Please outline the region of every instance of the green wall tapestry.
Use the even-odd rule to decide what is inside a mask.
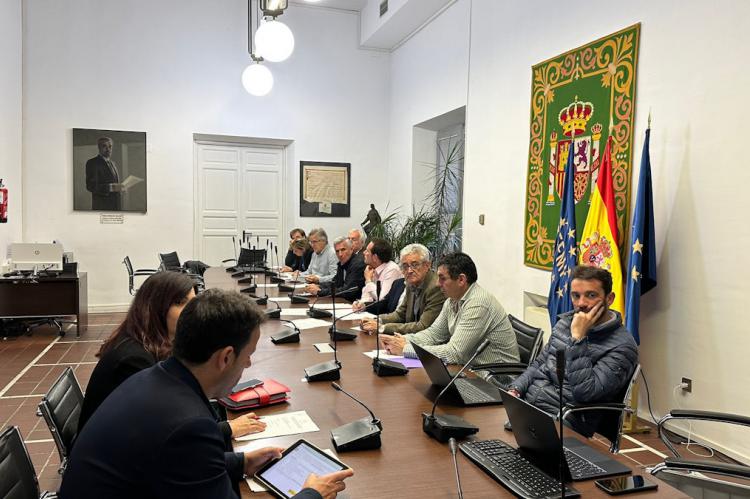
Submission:
[[[550,270],[552,262],[554,241],[558,224],[565,168],[572,140],[575,170],[576,221],[580,233],[585,223],[591,193],[596,181],[603,152],[611,129],[613,140],[612,159],[616,209],[621,249],[629,232],[626,227],[629,210],[636,80],[640,27],[640,23],[540,63],[532,67],[531,119],[524,235],[524,263],[528,266]]]

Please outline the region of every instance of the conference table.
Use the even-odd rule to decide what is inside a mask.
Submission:
[[[371,359],[362,353],[376,349],[375,335],[361,333],[355,341],[338,341],[338,358],[342,365],[339,384],[369,407],[382,423],[382,448],[375,450],[337,453],[339,459],[354,469],[354,476],[346,480],[347,488],[339,497],[364,498],[454,498],[458,495],[452,458],[447,443],[441,443],[427,436],[421,429],[421,412],[429,412],[439,390],[432,385],[423,368],[411,369],[408,375],[397,377],[378,377],[372,372]],[[271,319],[261,326],[261,337],[249,367],[242,378],[274,379],[291,388],[291,396],[288,402],[257,409],[256,414],[263,416],[295,411],[306,411],[321,431],[252,441],[255,447],[276,446],[285,447],[303,438],[322,449],[333,449],[330,434],[331,429],[368,416],[365,409],[345,395],[335,390],[328,381],[304,382],[304,368],[334,358],[332,353],[319,353],[314,343],[330,343],[327,327],[301,330],[300,343],[274,345],[269,338],[286,327],[282,321]],[[465,408],[441,400],[436,412],[459,415],[481,429],[473,438],[484,440],[498,438],[515,445],[512,433],[504,430],[503,425],[507,418],[501,405]],[[457,457],[464,498],[512,497],[510,492],[487,475],[459,452]],[[204,275],[206,287],[237,290],[247,286],[238,284],[222,267],[209,268]],[[656,497],[687,497],[682,493],[655,478],[648,477],[659,484],[658,491],[632,495]],[[609,497],[590,480],[572,484],[585,497]],[[258,287],[256,293],[261,297],[266,289],[269,296],[268,309],[278,308],[273,302],[275,296],[286,297],[288,293],[279,293],[277,287]],[[242,498],[272,497],[265,493],[252,493],[244,482],[241,487]],[[284,309],[306,306],[283,301],[278,304]],[[607,447],[595,441],[591,444],[602,452],[607,452]],[[350,327],[353,323],[341,319],[339,327]],[[614,457],[629,466],[633,463],[621,456]],[[282,315],[282,319],[292,320],[306,317]],[[330,298],[320,298],[319,303],[330,302]],[[342,310],[351,307],[342,301]],[[258,283],[263,284],[263,277],[258,275]],[[236,417],[237,413],[229,412],[229,418]],[[647,474],[634,468],[633,473]]]

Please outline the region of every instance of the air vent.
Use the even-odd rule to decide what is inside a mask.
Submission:
[[[387,13],[388,9],[388,0],[383,0],[380,4],[380,17],[381,17]]]

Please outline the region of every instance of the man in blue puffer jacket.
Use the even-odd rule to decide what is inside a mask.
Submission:
[[[556,352],[560,349],[566,349],[566,369],[563,387],[563,403],[622,402],[615,399],[629,381],[638,362],[637,346],[630,332],[623,326],[621,315],[616,311],[608,309],[614,299],[611,274],[607,270],[588,266],[578,266],[573,270],[571,282],[571,295],[574,311],[559,315],[548,343],[526,371],[512,382],[508,392],[520,397],[548,413],[559,414],[559,384],[556,372]],[[566,421],[578,432],[589,437],[595,432],[602,414],[595,411],[577,413]]]

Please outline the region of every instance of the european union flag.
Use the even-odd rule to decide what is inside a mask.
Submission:
[[[574,137],[572,137],[569,147],[568,156],[565,169],[565,179],[561,198],[562,202],[558,230],[554,245],[553,264],[552,268],[551,283],[548,299],[548,310],[552,327],[556,323],[558,314],[564,313],[573,309],[569,291],[572,270],[577,264],[576,226],[575,213],[574,186],[574,170],[573,159]]]
[[[639,182],[636,203],[634,211],[631,240],[631,248],[628,269],[626,299],[626,327],[633,335],[637,343],[640,344],[639,325],[640,297],[655,287],[657,283],[656,256],[654,232],[654,218],[650,158],[649,150],[650,130],[647,128],[641,162]]]

